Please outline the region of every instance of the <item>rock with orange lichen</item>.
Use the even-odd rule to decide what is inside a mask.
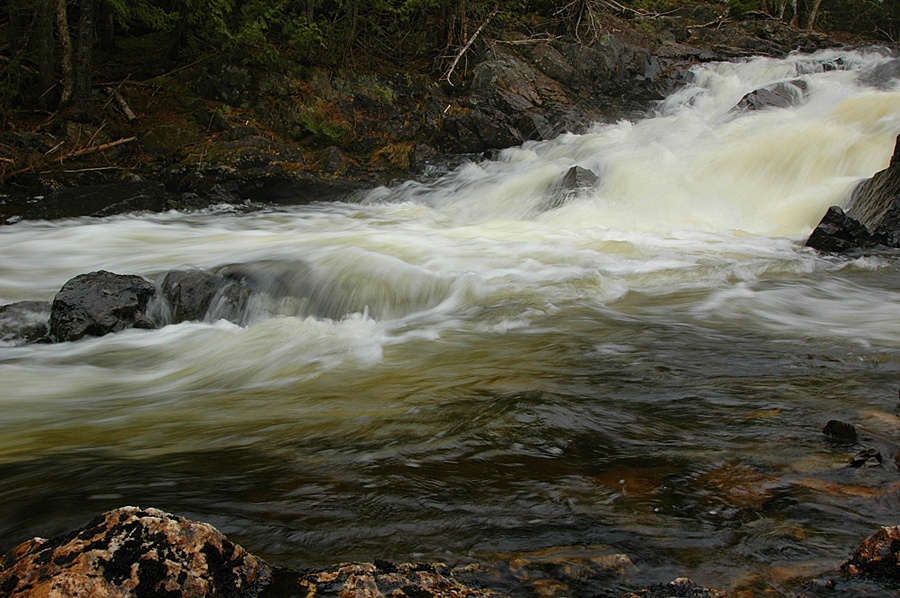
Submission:
[[[14,548],[0,560],[0,595],[12,598],[34,597],[61,598],[78,596],[105,597],[163,597],[180,598],[225,596],[240,598],[256,596],[269,579],[271,571],[265,563],[229,541],[211,525],[195,522],[151,508],[123,507],[98,516],[83,528],[67,535],[48,540],[36,538]]]
[[[900,583],[900,525],[891,527],[884,527],[864,540],[854,553],[852,557],[841,566],[841,572],[850,576],[860,576],[882,581]]]

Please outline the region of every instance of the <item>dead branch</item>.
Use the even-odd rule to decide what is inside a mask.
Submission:
[[[445,74],[440,80],[446,80],[448,84],[452,85],[451,77],[459,61],[468,50],[483,30],[497,13],[499,8],[495,7],[494,9],[482,24],[481,24],[468,41],[458,53]]]
[[[134,136],[114,141],[79,149],[60,155],[58,159],[60,164],[69,159],[76,158],[107,150],[137,140],[137,137]],[[29,172],[38,172],[39,169],[43,169],[56,160],[44,158],[35,161],[32,156],[28,156],[29,165],[18,169],[8,173],[4,172],[0,178],[0,182],[17,175]],[[49,151],[45,156],[50,155]]]
[[[126,117],[129,122],[134,121],[137,117],[119,91],[111,87],[105,87],[104,92],[111,98],[115,100],[120,110]]]

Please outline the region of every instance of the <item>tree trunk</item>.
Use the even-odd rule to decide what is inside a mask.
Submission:
[[[813,30],[817,16],[822,0],[811,0],[811,6],[806,25],[807,29]]]
[[[83,120],[90,120],[93,112],[92,82],[93,60],[92,50],[95,31],[94,6],[96,0],[80,0],[80,15],[78,33],[78,43],[76,51],[75,72],[75,88],[74,99],[77,116]]]
[[[60,100],[60,106],[68,104],[72,99],[73,95],[74,81],[72,47],[72,43],[68,25],[68,17],[66,7],[66,0],[54,0],[56,5],[57,25],[61,55],[60,56],[62,83],[62,88]]]
[[[55,11],[54,0],[38,0],[37,5],[38,59],[40,76],[39,83],[39,103],[45,109],[51,110],[58,105],[54,100],[51,90],[56,84],[56,68],[54,30],[54,20],[53,16]]]
[[[790,25],[794,27],[799,27],[799,0],[791,0],[792,4],[793,13],[791,18]]]
[[[107,2],[101,2],[97,8],[96,23],[97,36],[99,39],[99,45],[102,52],[110,54],[116,51],[115,28],[115,14]]]

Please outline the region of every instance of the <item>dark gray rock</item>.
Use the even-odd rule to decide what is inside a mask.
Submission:
[[[831,439],[842,442],[856,442],[857,438],[857,433],[855,427],[851,424],[837,420],[829,420],[823,429],[823,433]]]
[[[876,247],[900,248],[900,136],[898,136],[891,162],[887,168],[877,173],[858,187],[851,198],[846,212],[839,207],[833,205],[807,241],[806,245],[824,251],[839,253]]]
[[[594,187],[600,178],[591,170],[578,166],[572,166],[550,189],[545,199],[538,207],[538,211],[542,212],[557,208],[567,203],[579,193]]]
[[[859,468],[864,466],[873,467],[881,466],[883,462],[883,458],[879,450],[875,448],[868,448],[861,451],[854,456],[848,464],[848,467],[855,468]]]
[[[860,82],[880,89],[889,89],[897,79],[900,79],[900,58],[895,58],[886,62],[879,64],[860,75]]]
[[[808,86],[803,80],[782,82],[752,91],[743,97],[736,107],[739,110],[757,110],[770,107],[783,108],[799,105],[803,100]]]
[[[38,596],[87,596],[100,597],[129,596],[197,598],[212,597],[254,598],[271,577],[271,570],[267,564],[232,542],[210,525],[191,521],[153,508],[124,507],[100,515],[79,530],[50,540],[35,538],[15,547],[0,560],[0,593],[11,598],[24,598]]]
[[[191,270],[189,271],[172,271],[167,274],[162,283],[162,292],[171,307],[173,320],[178,322],[204,319],[215,296],[221,289],[227,279],[203,270]]]
[[[846,211],[849,216],[855,219],[876,235],[890,235],[896,239],[898,232],[896,228],[898,210],[900,210],[900,155],[900,136],[898,136],[894,151],[888,168],[877,173],[873,177],[862,184],[854,194],[849,207]],[[899,244],[887,242],[893,247]]]
[[[823,218],[811,234],[805,245],[824,252],[835,253],[847,253],[853,251],[875,247],[878,243],[875,237],[868,229],[855,219],[848,216],[839,206],[831,206]]]
[[[137,211],[160,211],[166,209],[167,193],[164,185],[158,182],[142,181],[127,182],[67,188],[61,189],[42,196],[34,197],[28,200],[21,214],[22,219],[55,219],[85,216],[106,216]]]
[[[156,293],[155,287],[148,281],[138,276],[120,275],[105,271],[100,271],[78,276],[68,281],[57,294],[52,303],[50,318],[50,336],[58,342],[73,341],[86,336],[99,336],[132,328],[155,329],[155,323],[146,315],[148,304]]]
[[[0,307],[0,341],[21,344],[40,341],[47,338],[49,334],[49,322],[51,307],[51,303],[46,301],[25,301],[6,305]]]

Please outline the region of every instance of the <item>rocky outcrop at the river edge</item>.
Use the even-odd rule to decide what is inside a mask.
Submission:
[[[900,248],[900,136],[898,136],[889,166],[860,184],[849,201],[846,210],[839,206],[831,206],[826,214],[807,240],[806,245],[821,251],[841,254],[883,248]]]
[[[34,538],[17,546],[0,559],[0,592],[9,598],[90,596],[95,597],[174,598],[227,597],[240,598],[341,596],[345,598],[423,598],[499,598],[513,594],[548,596],[594,595],[622,585],[633,565],[626,555],[575,556],[552,552],[516,557],[507,562],[472,562],[456,565],[440,563],[395,563],[378,559],[371,563],[345,563],[323,568],[297,571],[274,567],[235,544],[210,525],[196,522],[152,508],[124,507],[100,515],[79,530],[51,539]],[[841,581],[832,581],[829,587],[861,577],[884,585],[886,591],[900,582],[900,527],[884,528],[867,538],[841,567]],[[697,585],[684,577],[670,583],[622,592],[622,598],[656,598],[678,596],[698,598],[723,598],[726,592]]]
[[[35,538],[15,547],[0,562],[0,593],[11,598],[90,596],[94,598],[133,596],[137,598],[164,597],[192,598],[226,596],[237,598],[253,598],[271,577],[270,566],[229,541],[211,525],[195,522],[151,508],[124,507],[99,516],[77,531],[51,540]]]
[[[128,122],[109,107],[102,125],[58,121],[42,133],[11,130],[0,134],[0,147],[9,149],[8,165],[16,162],[16,151],[25,157],[20,173],[0,183],[0,222],[11,224],[20,220],[109,215],[142,210],[196,209],[214,205],[298,204],[336,198],[398,178],[429,176],[457,163],[530,140],[550,138],[564,131],[579,132],[591,124],[642,114],[687,78],[689,69],[698,62],[753,55],[783,56],[793,50],[811,50],[838,45],[833,39],[774,20],[718,21],[707,4],[652,18],[611,18],[607,33],[589,40],[560,35],[545,39],[503,40],[480,39],[465,56],[468,67],[455,73],[450,84],[431,75],[404,72],[391,74],[306,68],[299,77],[283,71],[259,71],[213,59],[179,71],[176,76],[152,80],[153,94],[145,93],[148,84],[126,81],[120,90],[139,117]],[[747,101],[754,106],[773,94],[761,92]],[[717,27],[690,25],[715,22]]]

